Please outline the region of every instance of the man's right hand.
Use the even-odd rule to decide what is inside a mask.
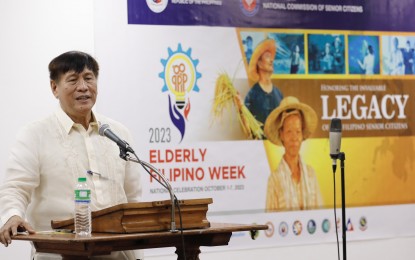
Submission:
[[[9,218],[9,219],[3,226],[0,230],[0,242],[6,246],[7,247],[12,242],[11,237],[17,235],[17,231],[22,232],[26,231],[30,234],[34,234],[36,232],[35,231],[28,222],[25,221],[19,216],[16,215]]]

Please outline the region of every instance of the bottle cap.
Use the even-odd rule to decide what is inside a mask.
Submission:
[[[86,178],[84,177],[79,177],[78,180],[78,182],[86,182]]]

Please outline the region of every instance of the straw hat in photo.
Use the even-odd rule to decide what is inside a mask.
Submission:
[[[301,113],[303,120],[303,138],[304,140],[310,137],[315,130],[317,126],[318,118],[316,112],[309,106],[305,104],[300,102],[297,98],[292,96],[288,96],[283,99],[278,107],[273,110],[267,118],[265,123],[264,132],[268,140],[277,145],[281,146],[283,145],[281,141],[279,132],[283,125],[284,121],[289,115]]]
[[[271,52],[272,57],[275,57],[276,51],[276,44],[275,40],[271,39],[267,39],[258,44],[253,53],[250,60],[248,70],[248,78],[256,83],[259,79],[259,77],[257,65],[259,60],[263,54],[267,51]]]

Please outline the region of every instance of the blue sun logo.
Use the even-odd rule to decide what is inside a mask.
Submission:
[[[191,54],[192,49],[190,47],[187,51],[183,51],[181,44],[179,43],[176,51],[173,51],[169,46],[168,51],[168,55],[167,59],[160,59],[164,69],[158,76],[164,80],[164,85],[161,92],[168,92],[169,108],[169,114],[172,122],[179,131],[181,135],[180,143],[185,135],[186,123],[191,107],[189,95],[190,91],[199,92],[200,90],[197,84],[198,79],[203,75],[197,71],[198,59],[192,59]]]

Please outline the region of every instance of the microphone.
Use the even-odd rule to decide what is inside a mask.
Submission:
[[[337,164],[337,160],[340,152],[341,142],[341,135],[342,129],[341,120],[337,118],[333,118],[330,125],[330,131],[329,135],[330,145],[330,157],[332,158],[333,172],[333,174],[336,170]]]
[[[109,125],[107,124],[102,124],[99,129],[99,133],[101,136],[105,136],[114,142],[123,150],[134,154],[134,151],[128,143],[120,138],[114,133],[111,130]]]
[[[169,182],[165,176],[158,171],[155,167],[150,164],[140,160],[139,159],[132,148],[130,147],[128,143],[120,138],[114,133],[111,130],[108,124],[104,124],[99,127],[99,135],[105,136],[117,144],[120,148],[120,157],[127,161],[132,161],[138,163],[151,175],[151,174],[146,167],[151,169],[164,181],[164,185],[159,180],[159,183],[169,191],[171,204],[171,232],[177,232],[176,224],[175,219],[175,197],[174,192]],[[136,160],[127,155],[126,152],[129,152],[135,155]],[[92,175],[95,174],[101,176],[101,174],[88,170],[87,173]]]

